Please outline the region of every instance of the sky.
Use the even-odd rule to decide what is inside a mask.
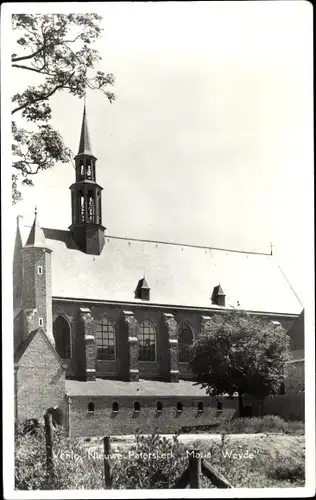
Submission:
[[[103,36],[95,45],[103,59],[97,69],[114,74],[116,101],[111,105],[101,93],[87,92],[87,113],[93,151],[97,158],[97,181],[103,188],[103,222],[108,235],[157,240],[270,253],[270,242],[276,257],[303,304],[309,299],[313,278],[313,130],[312,5],[307,2],[241,2],[89,3],[89,11],[103,14]],[[69,187],[74,180],[74,168],[69,162],[35,176],[35,187],[23,189],[23,201],[9,208],[14,226],[16,215],[23,214],[25,224],[32,224],[35,203],[41,226],[66,229],[71,223]],[[52,98],[52,125],[59,130],[68,146],[77,154],[84,102],[63,92]],[[8,92],[12,93],[38,83],[32,74],[12,68]],[[37,11],[72,12],[75,5],[65,3],[37,4]],[[76,3],[76,9],[87,10],[86,6]]]

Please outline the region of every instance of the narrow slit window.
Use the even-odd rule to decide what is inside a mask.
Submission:
[[[177,411],[178,413],[182,413],[183,411],[183,404],[180,402],[178,402],[177,405]]]
[[[42,266],[38,266],[38,274],[41,275],[43,274],[43,267]]]
[[[119,405],[118,402],[113,402],[112,407],[113,414],[114,413],[118,413],[119,409]]]
[[[134,405],[134,412],[139,413],[140,411],[140,404],[139,402],[135,402]]]
[[[163,407],[162,403],[158,401],[157,404],[157,412],[160,413],[162,412],[163,408]]]
[[[94,411],[94,404],[93,402],[89,402],[88,407],[88,411],[89,413],[93,413]]]
[[[42,327],[43,327],[44,324],[43,319],[44,318],[39,318],[39,326]]]
[[[85,214],[84,197],[82,193],[80,196],[80,220],[83,221],[84,221]]]

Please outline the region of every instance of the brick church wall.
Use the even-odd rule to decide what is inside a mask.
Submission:
[[[16,401],[16,412],[19,419],[35,418],[42,419],[45,412],[50,406],[60,405],[64,411],[65,407],[65,374],[63,369],[44,336],[44,333],[39,331],[34,338],[23,355],[19,362],[16,373],[16,388],[17,392]]]
[[[128,378],[127,372],[128,360],[128,336],[126,323],[124,317],[124,311],[131,311],[139,324],[146,319],[150,320],[156,329],[156,362],[138,362],[139,375],[141,378],[169,380],[170,376],[168,332],[164,319],[164,314],[172,314],[178,325],[187,321],[191,326],[194,336],[198,335],[202,328],[203,316],[209,317],[223,311],[213,311],[207,310],[203,311],[171,309],[132,304],[122,306],[111,304],[87,304],[83,302],[53,301],[53,319],[62,313],[69,321],[71,325],[72,337],[73,357],[71,365],[67,372],[67,376],[74,377],[83,372],[84,348],[83,336],[77,330],[77,316],[79,308],[89,307],[92,317],[96,320],[101,320],[104,316],[113,322],[116,332],[116,361],[96,360],[96,376],[107,378]],[[178,363],[179,377],[185,379],[192,379],[193,375],[188,363]],[[268,321],[275,320],[280,322],[287,330],[293,322],[293,318],[285,316],[271,316],[266,317]]]

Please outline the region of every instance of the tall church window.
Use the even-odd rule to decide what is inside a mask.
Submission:
[[[154,327],[150,321],[146,320],[139,325],[139,361],[155,361],[156,357],[156,332]]]
[[[100,321],[96,322],[96,334],[97,354],[97,358],[101,360],[115,360],[115,328],[112,322],[108,318],[104,318]]]
[[[62,359],[71,359],[71,347],[70,326],[67,320],[62,316],[58,316],[55,320],[53,324],[53,333],[55,341],[55,347],[57,352]]]
[[[189,348],[193,341],[193,335],[192,330],[189,324],[185,323],[180,326],[178,334],[179,356],[179,361],[182,362],[189,362]]]

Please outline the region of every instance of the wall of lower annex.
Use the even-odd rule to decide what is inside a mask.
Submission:
[[[124,370],[128,361],[128,353],[127,330],[123,311],[132,311],[138,324],[147,319],[152,323],[156,330],[156,361],[138,361],[139,377],[147,379],[170,380],[168,332],[165,321],[164,314],[172,314],[177,324],[187,322],[191,325],[194,337],[200,333],[202,324],[202,317],[222,313],[224,310],[214,311],[207,310],[203,311],[151,307],[137,304],[122,306],[107,304],[89,304],[82,302],[53,300],[53,320],[59,315],[63,315],[69,322],[71,326],[72,359],[67,372],[67,376],[77,379],[82,370],[82,359],[84,359],[84,341],[76,324],[79,309],[88,307],[94,319],[99,320],[105,317],[112,321],[116,332],[116,359],[112,361],[96,360],[96,377],[107,378],[126,378]],[[185,379],[192,379],[193,376],[188,363],[178,362],[179,377]],[[292,325],[293,317],[271,315],[266,319],[279,321],[287,329]]]
[[[217,402],[209,397],[196,398],[154,397],[103,397],[71,396],[69,407],[69,431],[71,437],[87,437],[111,435],[134,434],[137,430],[142,433],[175,433],[183,427],[190,426],[217,424],[228,421],[235,415],[238,405],[237,400],[225,400],[222,411],[217,410]],[[134,401],[140,402],[140,413],[134,413]],[[113,413],[112,406],[114,401],[120,405],[118,413]],[[163,406],[162,413],[157,413],[157,401],[161,402]],[[181,413],[177,412],[177,404],[180,400],[184,406]],[[94,412],[88,412],[88,403],[94,403]],[[201,400],[203,404],[203,412],[198,412],[198,404]],[[218,398],[224,401],[225,398]]]

